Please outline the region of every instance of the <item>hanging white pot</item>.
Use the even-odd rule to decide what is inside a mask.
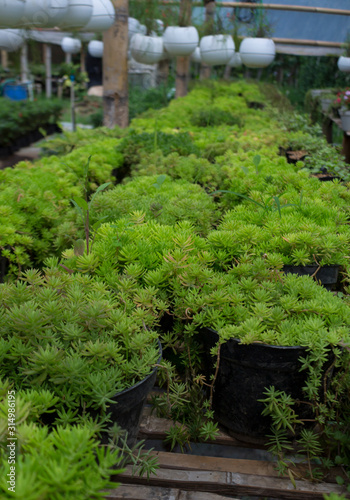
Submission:
[[[26,0],[23,15],[21,19],[20,26],[24,28],[51,28],[59,25],[68,10],[69,0]]]
[[[84,28],[89,22],[93,12],[93,0],[69,0],[68,7],[63,18],[60,23],[58,27],[63,30],[71,30]]]
[[[158,62],[163,58],[164,54],[163,39],[160,37],[153,37],[144,35],[140,33],[136,33],[132,38],[130,47],[132,56],[137,62],[145,64],[154,64]]]
[[[242,66],[242,62],[240,54],[241,53],[235,52],[228,63],[228,66],[235,68],[238,68]]]
[[[113,5],[110,0],[93,0],[93,8],[92,15],[89,22],[87,24],[83,29],[84,31],[99,32],[107,31],[114,23],[115,19],[115,10]]]
[[[345,72],[350,72],[350,57],[341,56],[338,60],[337,64],[340,71]]]
[[[25,0],[0,0],[0,28],[10,28],[18,26],[24,11],[25,5]]]
[[[193,52],[190,57],[191,61],[195,62],[196,63],[201,63],[201,55],[200,48],[198,45]]]
[[[213,35],[205,36],[201,39],[200,44],[200,48],[201,58],[202,62],[210,66],[217,65],[222,65],[227,64],[234,54],[235,48],[234,42],[231,36],[227,35],[220,34],[218,35]]]
[[[141,33],[141,26],[140,22],[136,19],[132,17],[129,17],[128,20],[128,35],[129,43],[134,35],[138,33]]]
[[[166,51],[171,55],[176,56],[189,56],[195,49],[198,46],[199,38],[198,32],[196,28],[192,26],[186,27],[168,26],[165,31],[163,35],[163,40]]]
[[[341,120],[341,124],[343,131],[347,131],[346,132],[350,131],[350,110],[342,109],[340,109],[339,112]]]
[[[0,49],[5,51],[12,52],[18,50],[25,41],[24,34],[22,30],[14,29],[0,29]]]
[[[61,47],[64,52],[70,54],[75,54],[80,52],[82,45],[80,40],[75,38],[68,37],[64,37],[61,42]]]
[[[243,40],[240,46],[240,50],[239,50],[243,64],[250,68],[263,68],[267,66],[274,60],[276,52],[275,47],[273,40],[266,38],[252,38],[248,37]]]
[[[89,53],[92,57],[101,58],[103,57],[104,44],[102,41],[98,41],[94,40],[92,41],[90,41],[88,45],[88,51]]]

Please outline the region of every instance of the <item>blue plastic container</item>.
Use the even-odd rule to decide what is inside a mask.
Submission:
[[[24,85],[19,85],[7,84],[9,85],[5,85],[3,91],[3,95],[9,99],[16,101],[19,101],[26,100],[28,96],[27,93],[27,87]]]

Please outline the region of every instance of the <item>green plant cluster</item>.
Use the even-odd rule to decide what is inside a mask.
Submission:
[[[206,325],[219,331],[220,344],[235,336],[245,343],[258,342],[283,345],[303,345],[309,350],[303,365],[309,374],[305,397],[315,409],[315,420],[321,432],[304,435],[300,445],[310,467],[315,456],[329,459],[328,465],[340,463],[349,475],[349,386],[347,350],[350,318],[348,293],[349,199],[348,184],[338,181],[326,184],[310,177],[304,163],[289,164],[278,148],[288,148],[293,141],[309,141],[315,154],[319,130],[302,116],[277,112],[267,103],[263,110],[250,107],[248,103],[266,101],[259,87],[240,81],[229,85],[216,82],[198,86],[186,98],[172,101],[169,106],[134,119],[129,130],[109,134],[105,129],[93,131],[94,142],[89,144],[90,132],[73,134],[54,146],[66,155],[43,158],[34,165],[21,163],[16,169],[0,173],[12,200],[7,211],[31,235],[33,248],[45,208],[35,211],[28,195],[45,181],[47,186],[36,191],[41,203],[50,197],[50,208],[63,206],[54,223],[47,223],[56,251],[62,251],[59,270],[52,256],[43,273],[27,271],[24,282],[1,285],[4,368],[23,392],[34,382],[36,391],[46,390],[69,398],[66,402],[53,403],[47,410],[60,409],[56,424],[84,423],[96,429],[99,423],[74,413],[84,400],[90,408],[107,405],[112,391],[117,389],[117,372],[130,369],[130,384],[134,381],[133,369],[145,375],[142,361],[113,363],[125,352],[122,342],[135,342],[143,349],[145,336],[160,337],[166,355],[158,374],[166,392],[154,401],[158,414],[178,421],[166,439],[171,448],[178,442],[183,448],[193,439],[209,440],[218,432],[210,402],[216,379],[205,379],[199,330]],[[336,295],[324,289],[312,278],[283,274],[284,264],[342,265],[343,290]],[[205,108],[242,116],[242,125],[222,123],[216,126],[193,126],[193,118]],[[329,387],[324,401],[319,393],[322,361],[331,348],[335,355],[336,384]],[[90,364],[106,384],[98,394],[92,390]],[[271,449],[278,450],[278,439],[289,440],[275,428]],[[32,220],[16,206],[26,201]],[[270,391],[272,407],[284,396]],[[287,415],[295,415],[288,423],[293,428],[298,416],[286,409]],[[38,259],[38,267],[48,255],[45,249]],[[343,167],[340,158],[334,155],[333,165]],[[108,184],[116,179],[124,181],[115,188]],[[212,353],[219,363],[220,345]],[[84,221],[76,218],[70,199]],[[54,361],[41,365],[42,355]],[[148,367],[156,361],[144,355]],[[30,251],[24,267],[32,264]],[[72,389],[80,396],[70,399]],[[285,455],[276,453],[282,464]],[[29,332],[27,346],[22,338]]]
[[[44,125],[57,122],[62,109],[62,104],[57,100],[45,100],[17,102],[4,98],[0,98],[0,147],[7,147],[14,143],[16,139],[29,133],[37,130]]]

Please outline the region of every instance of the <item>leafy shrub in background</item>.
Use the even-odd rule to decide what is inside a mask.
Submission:
[[[191,154],[198,154],[198,149],[194,144],[188,132],[181,132],[170,134],[160,131],[137,133],[135,130],[131,129],[127,135],[123,138],[117,147],[117,151],[123,155],[124,159],[124,164],[131,166],[139,163],[143,155],[155,152],[158,150],[162,151],[163,155],[166,156],[176,151],[181,156],[187,156]]]
[[[0,98],[0,147],[4,147],[12,145],[16,139],[30,132],[35,131],[40,127],[49,123],[57,123],[62,109],[62,103],[57,100],[45,100],[16,102],[4,98]]]
[[[201,127],[216,127],[222,125],[228,125],[233,126],[237,125],[240,129],[243,125],[243,121],[241,117],[235,115],[229,111],[218,108],[209,108],[202,110],[195,113],[191,120],[191,121],[194,126]]]

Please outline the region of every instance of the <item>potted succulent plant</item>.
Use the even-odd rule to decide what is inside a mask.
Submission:
[[[117,295],[104,283],[85,274],[69,274],[62,268],[58,267],[56,259],[51,258],[45,271],[28,270],[17,284],[1,284],[0,289],[0,301],[2,306],[4,326],[1,331],[2,344],[8,348],[2,362],[0,377],[12,379],[15,390],[45,389],[56,397],[55,415],[41,415],[46,423],[57,425],[78,422],[93,423],[100,433],[111,418],[129,431],[130,440],[135,439],[138,429],[138,422],[145,399],[155,380],[155,366],[159,360],[160,350],[157,333],[152,329],[157,322],[158,311],[164,307],[156,298],[150,298],[146,305],[140,295],[139,299],[128,294]],[[86,254],[78,257],[81,266],[86,266],[90,256]],[[137,392],[136,396],[132,394],[131,387]],[[11,346],[12,355],[8,352]]]

